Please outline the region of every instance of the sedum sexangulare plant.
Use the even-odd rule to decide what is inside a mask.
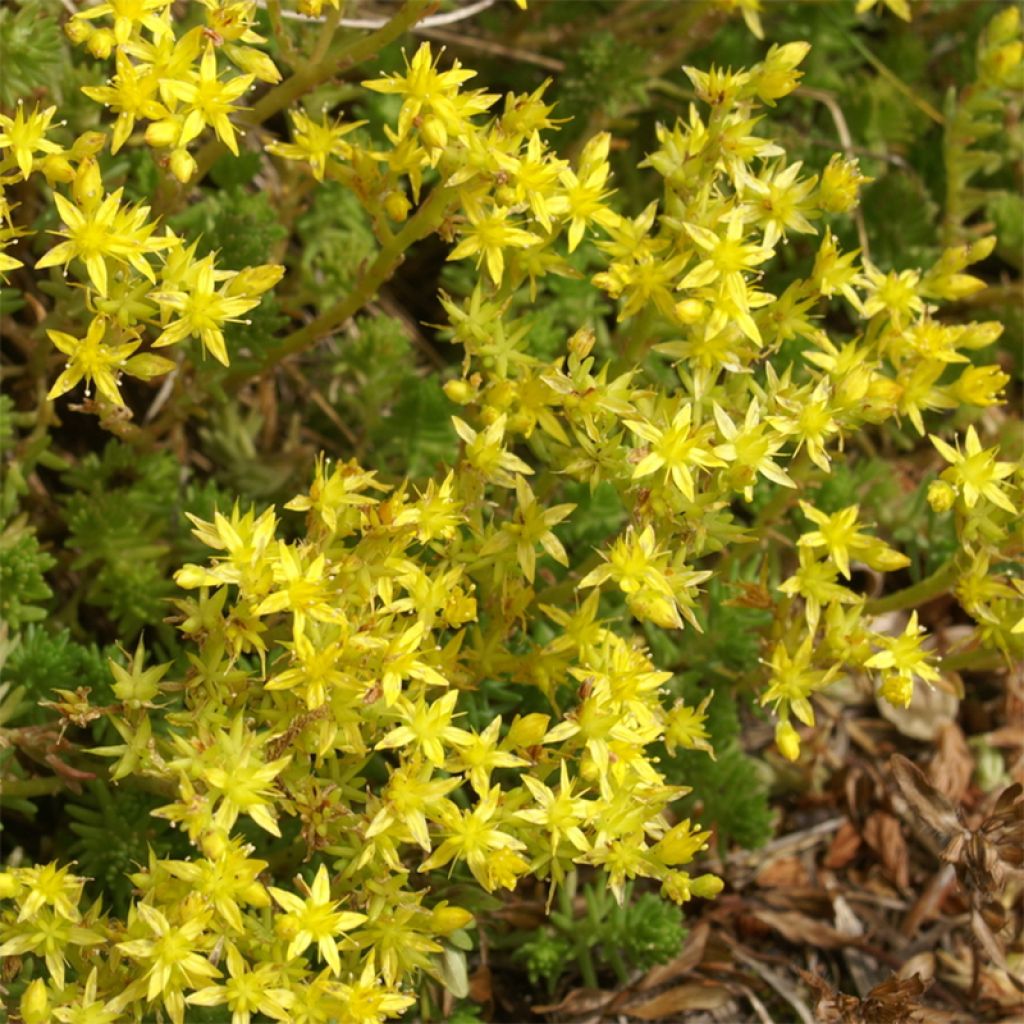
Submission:
[[[392,479],[352,458],[320,456],[305,493],[258,509],[241,500],[189,519],[206,556],[179,568],[172,615],[186,658],[163,661],[140,642],[111,665],[110,701],[95,705],[87,688],[57,688],[47,704],[66,728],[101,730],[76,753],[112,783],[156,798],[152,814],[188,839],[187,857],[154,848],[129,876],[134,893],[122,917],[85,898],[86,879],[70,863],[12,865],[0,873],[0,952],[21,969],[19,1011],[25,1022],[206,1019],[377,1022],[403,1014],[425,976],[459,990],[451,966],[475,921],[472,888],[498,895],[536,878],[552,898],[579,870],[597,873],[620,902],[637,879],[677,904],[718,894],[722,881],[692,865],[711,833],[672,807],[690,791],[669,769],[678,750],[715,757],[707,722],[711,686],[678,685],[687,643],[709,625],[709,590],[730,587],[759,612],[759,657],[744,682],[773,720],[778,751],[796,761],[815,722],[814,694],[847,675],[866,675],[883,698],[906,707],[917,685],[944,685],[944,670],[975,657],[1024,657],[1019,532],[1024,470],[985,435],[982,411],[1000,405],[1008,375],[978,354],[999,339],[1000,323],[949,317],[942,310],[985,287],[971,269],[993,252],[989,235],[956,243],[922,267],[889,271],[837,240],[867,178],[854,157],[837,153],[818,174],[791,160],[768,126],[799,84],[807,43],[774,45],[748,70],[686,67],[693,99],[676,123],[662,124],[640,168],[659,194],[639,211],[620,208],[610,164],[612,133],[600,131],[566,154],[557,149],[558,115],[544,89],[501,96],[473,86],[475,72],[422,42],[399,69],[362,79],[369,102],[391,97],[387,124],[302,108],[298,100],[345,68],[368,60],[427,11],[411,0],[371,35],[339,36],[340,5],[307,3],[301,13],[321,17],[310,59],[286,77],[271,56],[255,2],[108,2],[76,13],[66,34],[112,67],[110,82],[83,91],[108,112],[101,128],[74,135],[53,106],[21,104],[0,116],[0,181],[16,196],[31,182],[50,196],[61,225],[29,241],[15,199],[3,199],[4,273],[20,271],[33,244],[38,274],[68,274],[79,302],[76,324],[54,308],[48,335],[62,357],[47,399],[85,391],[87,408],[128,443],[146,444],[125,403],[125,378],[163,379],[186,419],[202,405],[180,382],[195,381],[182,342],[230,368],[215,383],[224,398],[351,323],[420,241],[435,234],[472,272],[466,293],[441,292],[442,330],[461,363],[444,385],[459,450],[434,476]],[[366,214],[374,244],[345,293],[239,360],[226,339],[285,276],[279,260],[231,270],[157,216],[181,206],[224,149],[242,159],[256,147],[281,171],[349,190]],[[869,599],[856,572],[900,573],[911,561],[855,502],[828,508],[814,498],[863,437],[897,426],[929,442],[937,475],[926,496],[935,514],[952,517],[961,547],[929,577]],[[582,246],[599,262],[589,285],[615,304],[618,325],[577,324],[554,357],[533,350],[529,306],[555,276],[575,277]],[[976,623],[968,649],[940,655],[930,648],[918,608],[951,591]],[[160,177],[153,205],[104,185],[106,152],[153,149]],[[1014,86],[1022,58],[1016,8],[1006,8],[983,44],[992,89]],[[604,493],[619,509],[595,543],[573,542],[583,496]],[[6,798],[59,791],[60,777],[3,777]],[[279,3],[268,3],[275,56],[291,50]],[[480,695],[514,692],[514,709],[480,715]],[[936,415],[954,411],[971,424],[955,439]],[[290,137],[270,139],[268,123],[287,110]],[[785,286],[769,293],[765,280],[787,255]],[[877,621],[889,610],[909,612],[899,633]],[[755,28],[759,4],[733,3]]]

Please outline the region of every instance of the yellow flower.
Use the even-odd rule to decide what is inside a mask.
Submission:
[[[259,305],[260,299],[256,297],[232,296],[227,288],[217,289],[217,280],[231,275],[227,272],[217,271],[212,254],[200,260],[184,290],[163,290],[152,293],[151,298],[168,311],[178,314],[178,318],[169,324],[153,343],[154,348],[175,344],[191,336],[200,338],[203,348],[226,367],[229,363],[222,326],[229,322],[241,322],[239,316]]]
[[[339,119],[329,124],[325,112],[321,124],[316,123],[304,113],[294,111],[290,114],[293,125],[293,143],[273,141],[266,146],[267,152],[294,160],[307,160],[311,165],[315,180],[323,181],[329,157],[335,157],[345,160],[351,156],[352,150],[350,145],[342,140],[344,136],[367,122],[363,121],[344,123]]]
[[[321,956],[330,966],[335,975],[342,973],[337,938],[339,934],[357,927],[367,920],[366,914],[335,910],[340,902],[331,900],[329,876],[325,865],[321,864],[311,888],[300,882],[306,893],[305,899],[276,887],[268,887],[271,896],[287,914],[287,923],[279,923],[290,939],[286,955],[289,960],[301,955],[311,943],[316,942]]]
[[[148,207],[120,208],[123,189],[118,189],[97,205],[76,206],[59,193],[54,193],[54,202],[66,229],[57,233],[67,238],[36,261],[37,270],[61,264],[67,265],[73,258],[79,258],[84,262],[91,282],[101,296],[107,296],[108,282],[107,258],[128,264],[152,281],[154,273],[143,255],[166,247],[167,240],[150,238],[156,225],[145,223]]]
[[[152,72],[141,71],[128,58],[120,49],[116,56],[117,73],[109,85],[96,87],[82,87],[83,94],[119,113],[111,138],[111,153],[116,154],[131,134],[137,117],[156,120],[167,117],[169,112],[157,98],[160,81]]]
[[[695,500],[695,489],[692,469],[724,466],[726,463],[706,447],[709,431],[707,427],[693,428],[691,424],[693,408],[689,403],[683,403],[664,429],[639,420],[626,420],[625,425],[653,447],[637,464],[633,472],[633,479],[639,479],[664,467],[666,479],[670,478],[682,494],[691,502]]]
[[[731,470],[741,487],[747,501],[752,500],[754,480],[759,473],[774,483],[796,489],[796,484],[774,459],[785,443],[785,439],[776,433],[772,437],[770,421],[761,419],[759,400],[755,397],[748,406],[742,428],[738,428],[722,407],[716,402],[713,407],[716,423],[726,442],[713,448],[714,455],[731,464]]]
[[[911,615],[902,635],[895,637],[875,637],[876,641],[883,645],[883,649],[865,661],[865,667],[886,670],[881,694],[892,703],[908,706],[912,697],[914,679],[919,678],[928,683],[935,683],[941,675],[931,662],[933,656],[922,649],[921,645],[925,630],[918,623],[918,617],[916,609]]]
[[[488,869],[488,860],[501,851],[517,851],[525,849],[525,843],[500,829],[496,820],[502,796],[501,787],[495,786],[479,800],[475,808],[464,813],[450,803],[440,809],[437,816],[447,836],[434,853],[421,864],[419,870],[425,872],[444,865],[456,857],[464,860],[476,879],[488,890],[494,889],[496,881]]]
[[[968,509],[973,509],[981,496],[1013,515],[1018,510],[999,482],[1013,474],[1015,468],[1013,463],[995,461],[998,448],[982,449],[977,432],[972,424],[967,430],[964,451],[954,448],[935,435],[930,435],[933,444],[946,461],[952,465],[939,476],[960,492]]]
[[[215,49],[211,43],[207,48],[201,61],[198,75],[191,74],[192,81],[172,80],[161,83],[166,92],[189,107],[182,130],[182,137],[188,139],[195,138],[202,130],[204,125],[211,126],[218,137],[235,156],[239,153],[234,128],[227,116],[238,108],[233,103],[253,84],[254,76],[250,74],[239,76],[226,82],[219,81]]]
[[[140,345],[140,341],[136,339],[118,344],[105,344],[109,321],[104,317],[95,317],[90,324],[85,337],[80,339],[66,333],[49,330],[47,334],[56,347],[69,358],[67,365],[48,392],[47,398],[51,400],[65,394],[84,379],[89,387],[94,382],[101,396],[119,407],[123,402],[118,385],[119,375],[129,366],[129,358]],[[174,365],[165,360],[168,370]]]
[[[38,107],[26,118],[23,104],[19,101],[14,118],[0,113],[0,152],[9,149],[23,178],[27,179],[31,173],[35,153],[53,154],[61,152],[61,147],[45,137],[57,108],[53,105],[40,113]]]
[[[151,1002],[161,997],[174,1024],[184,1024],[184,998],[182,990],[198,988],[202,980],[219,977],[221,973],[203,953],[212,946],[212,938],[206,934],[208,920],[207,916],[191,916],[173,923],[156,907],[141,902],[135,904],[135,914],[139,924],[153,936],[116,943],[116,949],[145,967],[145,974],[113,1000],[113,1006],[120,1011],[143,995]]]
[[[228,942],[226,949],[226,955],[229,977],[223,984],[204,987],[186,996],[186,1002],[191,1005],[210,1007],[226,1004],[232,1012],[231,1024],[249,1024],[253,1013],[265,1014],[275,1020],[286,1021],[290,1019],[288,1009],[296,998],[293,992],[275,985],[279,975],[275,965],[268,963],[260,964],[252,970],[234,943]]]
[[[114,19],[113,37],[119,46],[124,46],[133,34],[137,34],[139,29],[145,28],[157,38],[168,37],[173,38],[173,31],[168,21],[160,17],[158,12],[162,12],[171,5],[172,0],[107,0],[99,4],[79,11],[74,15],[75,19],[96,19],[109,15]]]
[[[776,714],[783,718],[791,711],[805,725],[814,725],[814,711],[809,699],[813,693],[829,684],[838,672],[839,666],[835,664],[824,670],[813,667],[814,645],[813,637],[807,635],[796,651],[791,654],[785,642],[779,641],[773,650],[769,666],[771,670],[770,684],[759,700],[762,705],[774,702]]]
[[[541,238],[508,222],[512,211],[506,207],[494,206],[487,212],[474,205],[468,216],[468,226],[460,229],[461,241],[448,255],[447,260],[458,260],[473,255],[478,255],[477,266],[482,261],[486,263],[487,271],[495,285],[501,285],[504,271],[504,249],[525,248],[540,244]]]

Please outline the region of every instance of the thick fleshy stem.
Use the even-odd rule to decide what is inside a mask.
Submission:
[[[375,296],[380,288],[392,275],[404,257],[405,251],[417,241],[429,235],[442,223],[455,189],[439,185],[402,228],[380,250],[376,258],[362,274],[347,297],[304,326],[288,335],[266,355],[256,373],[261,375],[272,369],[284,359],[310,348],[318,341],[346,322]],[[230,374],[225,381],[226,389],[235,390],[251,378],[252,374],[247,370]]]
[[[928,577],[911,586],[867,602],[865,608],[866,614],[873,615],[916,607],[950,590],[957,578],[960,571],[955,559],[951,559]]]

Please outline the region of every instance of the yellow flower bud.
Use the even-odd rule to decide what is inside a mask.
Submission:
[[[182,183],[187,183],[192,177],[196,170],[196,162],[189,152],[185,149],[176,149],[171,155],[169,165],[172,172],[177,179]]]
[[[703,303],[697,299],[692,298],[682,300],[675,305],[675,313],[680,322],[685,325],[691,325],[697,323],[703,319],[705,314],[705,308]]]
[[[404,192],[398,191],[391,191],[386,196],[383,203],[386,214],[392,220],[399,223],[404,222],[407,218],[411,208],[411,204]]]
[[[514,719],[509,729],[504,745],[513,749],[526,749],[539,744],[548,730],[549,716],[541,713],[532,713]]]
[[[87,45],[90,52],[98,59],[103,60],[107,59],[111,55],[115,42],[115,38],[113,32],[108,29],[102,28],[96,30],[91,33],[87,40]]]
[[[0,900],[12,899],[15,898],[21,889],[21,884],[10,871],[0,872]]]
[[[446,382],[443,387],[445,393],[449,400],[459,405],[466,405],[473,401],[476,396],[476,392],[467,381],[458,379],[453,379]]]
[[[909,706],[913,697],[914,683],[911,677],[896,673],[891,673],[885,677],[879,694],[892,705],[905,708]]]
[[[222,830],[218,829],[203,836],[200,842],[200,845],[204,855],[208,860],[213,861],[219,860],[224,854],[228,846],[228,835]]]
[[[80,45],[88,40],[93,33],[93,28],[87,21],[77,18],[73,18],[66,23],[64,27],[65,32],[70,41],[75,45]]]
[[[427,148],[443,149],[448,143],[448,133],[443,121],[434,115],[426,115],[420,127],[420,136]]]
[[[243,45],[226,44],[223,48],[223,52],[237,67],[261,81],[274,84],[281,80],[281,73],[267,54],[259,50]]]
[[[985,407],[1001,403],[1003,390],[1011,378],[996,365],[967,367],[953,387],[954,395],[961,403]]]
[[[776,745],[782,755],[789,761],[794,762],[800,757],[800,738],[798,732],[788,720],[777,723],[775,734]]]
[[[466,909],[442,903],[433,909],[431,916],[431,928],[437,934],[443,935],[465,927],[473,920],[473,914]]]
[[[75,177],[72,192],[77,204],[86,209],[94,209],[103,198],[103,182],[97,162],[90,157],[82,161]]]
[[[724,889],[724,883],[721,878],[711,874],[704,874],[692,880],[690,884],[690,888],[693,895],[699,898],[708,899],[713,899]]]
[[[678,904],[686,903],[692,898],[691,879],[688,873],[684,871],[677,871],[669,874],[663,882],[662,891],[669,899]]]
[[[225,288],[225,294],[232,296],[243,296],[251,298],[260,295],[274,287],[283,278],[285,270],[284,266],[277,264],[265,264],[254,267],[246,268],[235,275],[227,284]]]
[[[50,1012],[47,988],[42,978],[36,978],[27,987],[20,1000],[20,1009],[24,1024],[45,1024],[50,1018]]]
[[[929,486],[927,493],[927,499],[929,504],[934,511],[940,513],[948,511],[954,504],[956,496],[954,489],[946,482],[939,480],[935,480]]]
[[[48,182],[52,186],[57,183],[69,183],[75,178],[75,171],[68,159],[62,154],[54,154],[45,157],[40,163],[39,168]]]
[[[162,148],[172,145],[178,138],[180,131],[180,125],[176,119],[167,119],[159,121],[154,121],[146,127],[145,140],[148,145],[155,148]]]

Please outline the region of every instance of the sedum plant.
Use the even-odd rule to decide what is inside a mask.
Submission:
[[[429,978],[465,996],[464,952],[488,897],[537,880],[550,901],[581,870],[598,875],[619,903],[643,883],[674,904],[717,895],[723,881],[691,864],[712,837],[681,810],[693,757],[714,758],[708,637],[730,605],[756,611],[757,649],[716,670],[715,685],[772,718],[778,752],[795,762],[815,725],[814,695],[844,676],[863,676],[894,705],[976,659],[1024,657],[1024,608],[1019,582],[1022,463],[988,437],[982,413],[1000,404],[1009,376],[983,353],[999,339],[1000,323],[948,317],[943,309],[985,289],[971,268],[992,254],[993,237],[956,238],[927,266],[889,271],[838,240],[868,178],[852,156],[837,154],[815,175],[771,135],[772,110],[798,88],[807,43],[774,45],[748,70],[686,67],[692,102],[637,164],[655,198],[632,210],[615,197],[611,132],[598,132],[563,154],[554,140],[560,120],[544,89],[500,95],[469,85],[476,73],[424,43],[357,90],[369,120],[304,108],[297,101],[398,38],[428,7],[410,0],[371,35],[339,36],[340,7],[308,3],[302,12],[325,20],[290,32],[278,3],[224,2],[123,4],[113,0],[81,10],[65,24],[70,40],[113,68],[109,82],[82,91],[108,111],[100,129],[73,134],[53,106],[21,104],[0,115],[0,179],[13,197],[33,186],[53,205],[48,236],[17,220],[17,199],[3,199],[3,271],[14,280],[32,257],[55,301],[45,328],[61,359],[47,399],[81,392],[102,426],[146,452],[160,432],[132,422],[127,400],[159,378],[174,406],[161,424],[171,440],[214,394],[223,403],[351,323],[422,240],[435,235],[465,272],[439,298],[440,331],[459,362],[444,384],[454,434],[429,446],[413,480],[352,458],[320,456],[303,493],[256,507],[242,497],[188,517],[204,554],[178,569],[167,660],[141,642],[110,664],[109,692],[56,687],[45,706],[77,739],[62,777],[3,775],[4,800],[58,792],[75,770],[132,794],[160,827],[112,913],[72,863],[10,864],[0,875],[0,953],[15,965],[6,977],[25,1022],[201,1019],[380,1022],[408,1011]],[[329,268],[348,290],[307,316],[273,300],[256,345],[233,333],[285,277],[278,260],[237,266],[244,236],[223,257],[215,240],[181,234],[158,215],[178,211],[225,150],[245,162],[244,146],[315,191],[338,188],[366,219],[344,226],[362,252],[358,267]],[[858,574],[901,574],[912,562],[855,501],[821,498],[859,446],[894,435],[927,438],[935,471],[925,499],[958,537],[958,550],[928,576],[868,598]],[[531,306],[560,278],[582,280],[618,318],[575,324],[554,354],[534,339]],[[1007,7],[983,41],[986,89],[1012,89],[1020,75],[1019,16]],[[950,590],[976,623],[968,647],[938,656],[917,609]],[[50,593],[34,537],[16,526],[25,623]],[[122,149],[156,160],[152,204],[105,184]],[[269,249],[280,241],[262,203],[227,197],[178,219],[180,229],[248,210]],[[679,944],[679,915],[662,906],[663,929],[631,961],[655,963]],[[75,813],[81,860],[93,860],[106,799]],[[110,599],[123,629],[157,612]],[[539,951],[530,970],[555,979],[566,956]],[[224,367],[216,376],[189,365],[188,340]],[[728,764],[693,779],[742,777],[733,749]],[[78,564],[117,563],[91,543]],[[269,137],[280,112],[289,112],[290,138]],[[79,498],[76,534],[96,532]],[[734,3],[755,29],[759,4]],[[949,413],[967,426],[956,438],[941,423]],[[310,59],[298,60],[293,45],[312,35]],[[898,632],[877,616],[906,610]],[[278,309],[305,322],[281,331]],[[585,520],[599,501],[612,513]]]

